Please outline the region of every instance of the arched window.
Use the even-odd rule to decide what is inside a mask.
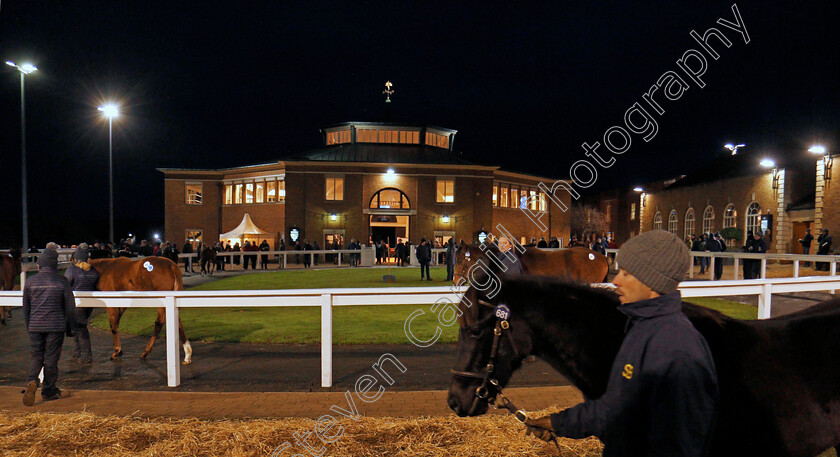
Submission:
[[[747,232],[759,233],[760,228],[760,224],[761,212],[760,205],[756,202],[752,202],[748,207],[746,215],[746,223],[745,227]]]
[[[370,202],[370,208],[375,209],[410,209],[410,203],[406,195],[398,189],[391,188],[387,188],[381,190],[374,194]]]
[[[654,217],[653,228],[654,230],[658,230],[662,229],[663,222],[662,220],[662,216],[660,211],[657,211]]]
[[[677,234],[678,220],[678,218],[675,210],[672,210],[669,216],[668,229],[669,232],[675,235]]]
[[[711,233],[715,231],[715,215],[714,210],[712,206],[708,206],[704,211],[703,218],[703,233]]]
[[[737,213],[735,209],[735,205],[731,203],[725,208],[724,217],[723,228],[736,227],[736,221]]]
[[[688,238],[695,233],[695,216],[693,208],[689,208],[686,212],[685,217],[684,238]]]

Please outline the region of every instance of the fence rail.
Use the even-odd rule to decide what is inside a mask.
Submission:
[[[323,289],[220,291],[104,292],[76,292],[76,305],[80,307],[166,308],[166,323],[178,322],[180,308],[231,307],[281,307],[298,306],[321,307],[321,387],[331,387],[333,382],[332,345],[333,329],[332,310],[334,306],[389,305],[418,305],[431,304],[443,299],[456,304],[460,299],[462,289],[450,287],[410,287],[406,288],[357,288]],[[683,297],[714,297],[738,295],[758,295],[758,319],[770,318],[773,293],[834,290],[840,288],[840,277],[803,277],[772,279],[706,282],[686,281],[679,285]],[[167,384],[172,388],[180,385],[180,363],[178,325],[166,325]],[[0,291],[0,306],[21,306],[22,291]],[[602,287],[611,287],[606,284],[596,284]]]

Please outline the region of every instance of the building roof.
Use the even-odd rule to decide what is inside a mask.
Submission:
[[[765,154],[744,151],[734,155],[728,154],[718,157],[670,185],[666,187],[666,190],[700,185],[722,180],[748,176],[755,176],[771,172],[768,168],[761,166],[760,161],[765,158]],[[812,170],[815,166],[816,156],[797,153],[782,153],[774,155],[773,159],[778,169]]]
[[[476,165],[463,159],[459,153],[445,149],[423,145],[409,144],[367,143],[345,143],[322,148],[281,158],[284,161],[318,161],[341,162],[356,162],[418,164],[437,164]]]

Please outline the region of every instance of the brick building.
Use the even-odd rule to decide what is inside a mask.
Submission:
[[[467,162],[452,148],[457,131],[440,127],[378,123],[350,122],[322,129],[324,147],[268,163],[225,169],[159,169],[165,176],[165,239],[181,244],[186,240],[214,242],[223,234],[239,225],[246,213],[258,228],[272,235],[254,238],[266,238],[273,249],[281,239],[318,241],[322,247],[336,238],[345,246],[353,238],[367,245],[380,239],[395,245],[397,239],[408,239],[415,245],[422,238],[445,241],[450,237],[476,242],[482,232],[497,232],[496,225],[501,224],[519,241],[555,237],[567,241],[569,230],[568,215],[546,199],[537,184],[554,180]],[[544,222],[544,231],[532,220],[537,218]],[[567,194],[563,202],[567,207],[571,203]],[[244,243],[243,238],[229,241]]]
[[[646,193],[642,203],[644,213],[641,219],[641,230],[662,229],[670,231],[684,239],[692,234],[719,231],[728,227],[739,228],[742,234],[741,239],[729,241],[731,245],[742,246],[748,231],[767,233],[768,252],[787,253],[801,252],[798,241],[809,227],[813,231],[820,228],[821,221],[829,219],[828,212],[818,210],[816,195],[822,196],[825,207],[838,192],[829,193],[826,185],[819,186],[819,168],[814,166],[813,154],[791,149],[774,158],[774,163],[761,163],[765,156],[757,153],[742,153],[720,157],[701,169],[680,179],[658,192]]]

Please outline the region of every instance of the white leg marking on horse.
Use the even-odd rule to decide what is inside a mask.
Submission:
[[[192,349],[190,344],[188,340],[183,344],[185,355],[183,363],[184,365],[191,364]]]

